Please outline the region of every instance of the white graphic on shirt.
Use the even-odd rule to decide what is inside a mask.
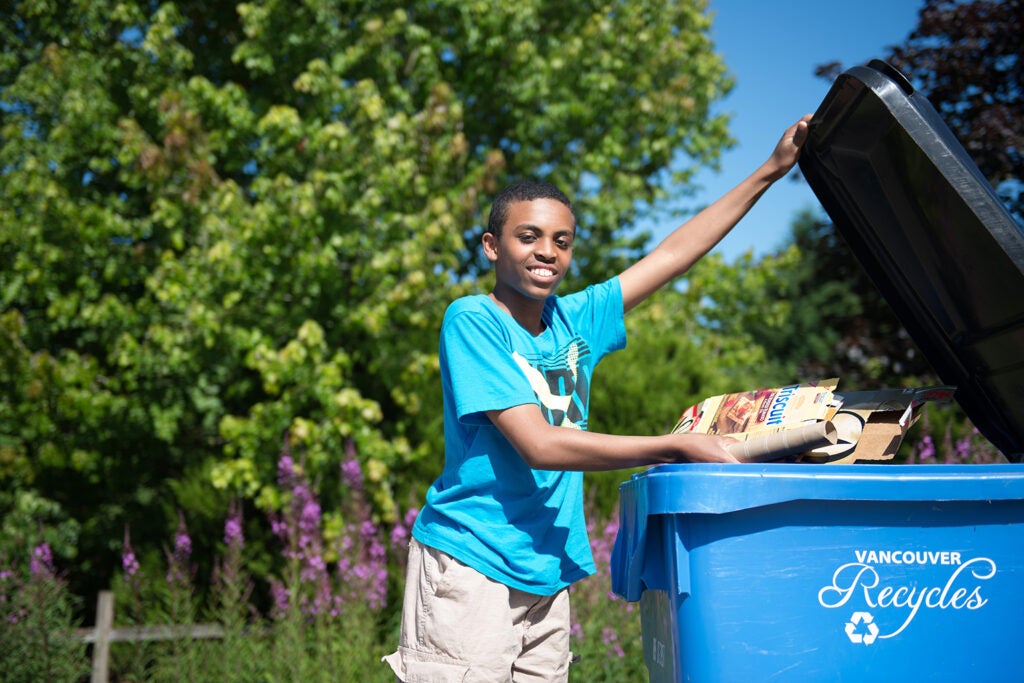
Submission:
[[[569,410],[572,400],[572,395],[561,395],[553,392],[545,375],[538,369],[534,367],[517,351],[513,351],[513,358],[526,377],[532,389],[543,406],[553,413],[561,415],[562,418],[558,426],[580,429],[578,425],[569,418]],[[578,347],[574,341],[566,354],[566,360],[574,382],[578,377]]]

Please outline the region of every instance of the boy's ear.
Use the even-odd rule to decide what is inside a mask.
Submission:
[[[487,259],[492,262],[496,261],[498,256],[498,241],[495,235],[490,232],[484,232],[481,239],[484,252]]]

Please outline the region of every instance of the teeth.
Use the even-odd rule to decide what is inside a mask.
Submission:
[[[554,276],[554,271],[549,269],[543,268],[534,268],[533,271],[536,274],[543,276]]]

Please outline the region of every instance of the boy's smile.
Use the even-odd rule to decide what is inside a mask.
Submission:
[[[507,219],[501,229],[500,237],[486,232],[483,237],[484,254],[494,264],[496,280],[492,298],[507,309],[525,327],[532,330],[539,324],[544,300],[553,293],[571,264],[575,231],[575,219],[570,209],[557,200],[543,198],[530,201],[519,201],[510,205]]]

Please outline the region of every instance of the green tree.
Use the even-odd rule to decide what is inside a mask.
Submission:
[[[785,274],[770,262],[756,262],[749,255],[729,265],[718,254],[710,254],[699,261],[676,287],[667,287],[657,292],[627,315],[628,348],[608,357],[599,366],[592,386],[589,428],[595,431],[616,434],[664,434],[672,430],[683,410],[708,396],[793,380],[792,368],[770,359],[764,343],[736,313],[747,310],[746,322],[756,310],[767,312],[774,309],[779,326],[784,324],[779,307],[787,304],[772,300],[768,281]],[[603,514],[617,513],[618,485],[626,478],[623,472],[587,473],[587,483],[596,510]]]
[[[657,292],[627,316],[629,347],[602,362],[593,389],[593,418],[590,426],[597,431],[624,434],[659,434],[671,431],[683,410],[709,395],[746,389],[764,383],[792,381],[793,366],[771,360],[769,339],[752,322],[759,317],[773,330],[785,327],[790,303],[774,297],[787,273],[776,261],[755,262],[750,254],[729,265],[717,254],[710,254],[696,264],[677,288],[670,287]]]
[[[840,377],[842,388],[857,390],[937,382],[930,366],[832,224],[809,210],[796,216],[792,225],[792,242],[780,252],[768,256],[762,265],[776,270],[769,282],[767,296],[784,313],[781,318],[763,317],[754,312],[742,324],[765,344],[768,357],[793,368],[796,377],[809,378]]]
[[[435,339],[444,307],[452,297],[481,287],[475,247],[490,194],[515,177],[532,176],[553,180],[574,196],[588,254],[577,263],[579,280],[602,279],[640,251],[644,236],[626,236],[639,204],[658,198],[670,163],[680,152],[697,165],[713,163],[727,139],[725,118],[710,116],[708,106],[731,86],[712,48],[704,2],[402,2],[356,3],[259,1],[244,3],[14,0],[0,28],[0,491],[35,489],[80,536],[72,585],[89,594],[108,583],[127,522],[138,551],[156,553],[184,508],[198,544],[214,537],[232,495],[265,509],[279,505],[273,469],[284,438],[320,487],[326,510],[335,509],[341,454],[347,446],[359,454],[377,516],[386,522],[423,489],[442,457]]]

